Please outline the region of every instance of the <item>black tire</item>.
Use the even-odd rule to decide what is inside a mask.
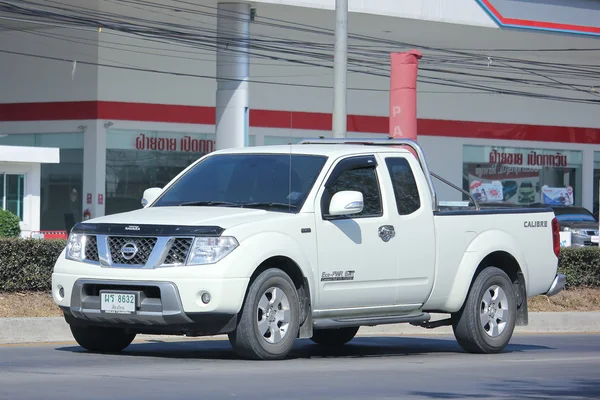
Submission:
[[[358,331],[360,327],[347,327],[343,328],[329,329],[324,329],[314,330],[311,340],[316,343],[321,345],[332,346],[343,346],[354,338]]]
[[[73,335],[78,344],[85,349],[93,352],[110,353],[116,353],[120,352],[129,346],[136,337],[136,333],[129,333],[124,329],[95,326],[75,326],[71,325],[70,328]]]
[[[476,278],[470,290],[465,303],[461,310],[453,316],[453,331],[459,345],[466,351],[472,353],[484,353],[488,354],[501,352],[509,342],[513,334],[516,321],[516,297],[513,285],[506,273],[497,267],[487,267]],[[492,310],[483,306],[489,301],[484,302],[484,295],[489,299],[487,293],[492,294],[489,290],[498,287],[505,293],[505,301],[500,301],[492,297],[490,303]],[[502,319],[504,325],[502,330],[498,329],[497,335],[493,335],[491,320],[498,321],[499,313],[493,313],[494,307],[504,309]],[[487,317],[487,325],[483,325]],[[493,293],[500,293],[494,289]]]
[[[273,360],[284,359],[292,349],[299,332],[299,303],[297,291],[290,277],[279,269],[272,268],[264,271],[252,282],[240,313],[236,329],[228,335],[230,343],[238,355],[243,358],[258,360]],[[289,310],[287,328],[281,329],[280,320],[284,314],[277,306],[281,303],[273,304],[267,303],[266,313],[259,309],[259,303],[263,297],[270,301],[274,297],[269,298],[269,291],[273,288],[280,290],[287,300],[282,303],[282,308]],[[275,332],[277,329],[282,336],[279,342],[269,343],[276,337],[270,332]],[[266,320],[266,325],[262,325],[265,329],[263,333],[259,328],[259,319]]]

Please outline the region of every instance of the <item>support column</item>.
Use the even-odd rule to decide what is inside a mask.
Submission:
[[[417,106],[416,92],[418,69],[418,61],[422,56],[420,52],[416,50],[412,50],[406,53],[391,53],[390,99],[389,130],[389,135],[394,138],[417,139],[417,121],[416,104]]]
[[[593,201],[594,195],[593,191],[595,186],[594,183],[594,149],[584,149],[582,152],[582,175],[581,184],[582,188],[581,193],[581,205],[591,211],[593,211]],[[576,186],[580,183],[576,181]]]
[[[105,192],[106,182],[106,129],[104,128],[103,121],[95,121],[88,126],[84,134],[84,156],[83,175],[82,212],[89,210],[91,214],[91,218],[97,218],[105,215],[105,208],[106,196]],[[88,197],[91,201],[91,204],[88,203]]]
[[[334,68],[334,92],[332,129],[334,138],[342,138],[346,137],[347,125],[347,47],[348,25],[348,0],[336,0],[336,18],[335,41]]]
[[[248,3],[219,3],[217,14],[217,82],[216,105],[216,150],[241,147],[247,146],[249,118],[249,94],[248,90],[249,68],[248,44],[249,38],[250,7]]]

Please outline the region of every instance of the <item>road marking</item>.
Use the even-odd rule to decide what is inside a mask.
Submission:
[[[73,344],[77,345],[77,343],[73,341],[68,341],[70,342],[37,342],[15,343],[0,343],[0,347],[32,347],[36,346],[53,345],[64,345]]]
[[[556,362],[565,362],[574,361],[583,362],[596,361],[600,361],[600,356],[595,357],[579,357],[573,358],[575,357],[569,358],[549,358],[527,359],[517,359],[499,360],[505,362],[549,362],[547,363]]]

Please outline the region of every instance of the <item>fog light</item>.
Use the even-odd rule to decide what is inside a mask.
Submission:
[[[64,298],[64,289],[60,284],[58,287],[58,296],[59,300],[63,300]]]
[[[201,299],[204,304],[208,304],[211,300],[211,295],[208,293],[206,292],[202,294]]]

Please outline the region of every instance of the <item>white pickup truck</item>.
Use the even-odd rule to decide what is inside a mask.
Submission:
[[[186,168],[165,187],[145,190],[142,209],[86,221],[73,227],[67,246],[57,261],[52,276],[52,293],[78,343],[87,350],[99,352],[122,352],[140,333],[196,336],[226,334],[239,357],[253,359],[285,359],[297,338],[309,338],[321,345],[340,346],[350,341],[361,327],[405,322],[429,328],[451,324],[458,343],[469,353],[496,353],[502,351],[510,340],[515,326],[528,324],[527,299],[538,294],[554,295],[563,289],[566,276],[556,273],[560,249],[558,224],[551,209],[481,208],[472,197],[463,204],[446,206],[437,199],[432,177],[458,188],[429,171],[421,147],[413,140],[320,139],[289,145],[232,149],[212,152]],[[449,318],[432,322],[430,313],[447,313]]]

